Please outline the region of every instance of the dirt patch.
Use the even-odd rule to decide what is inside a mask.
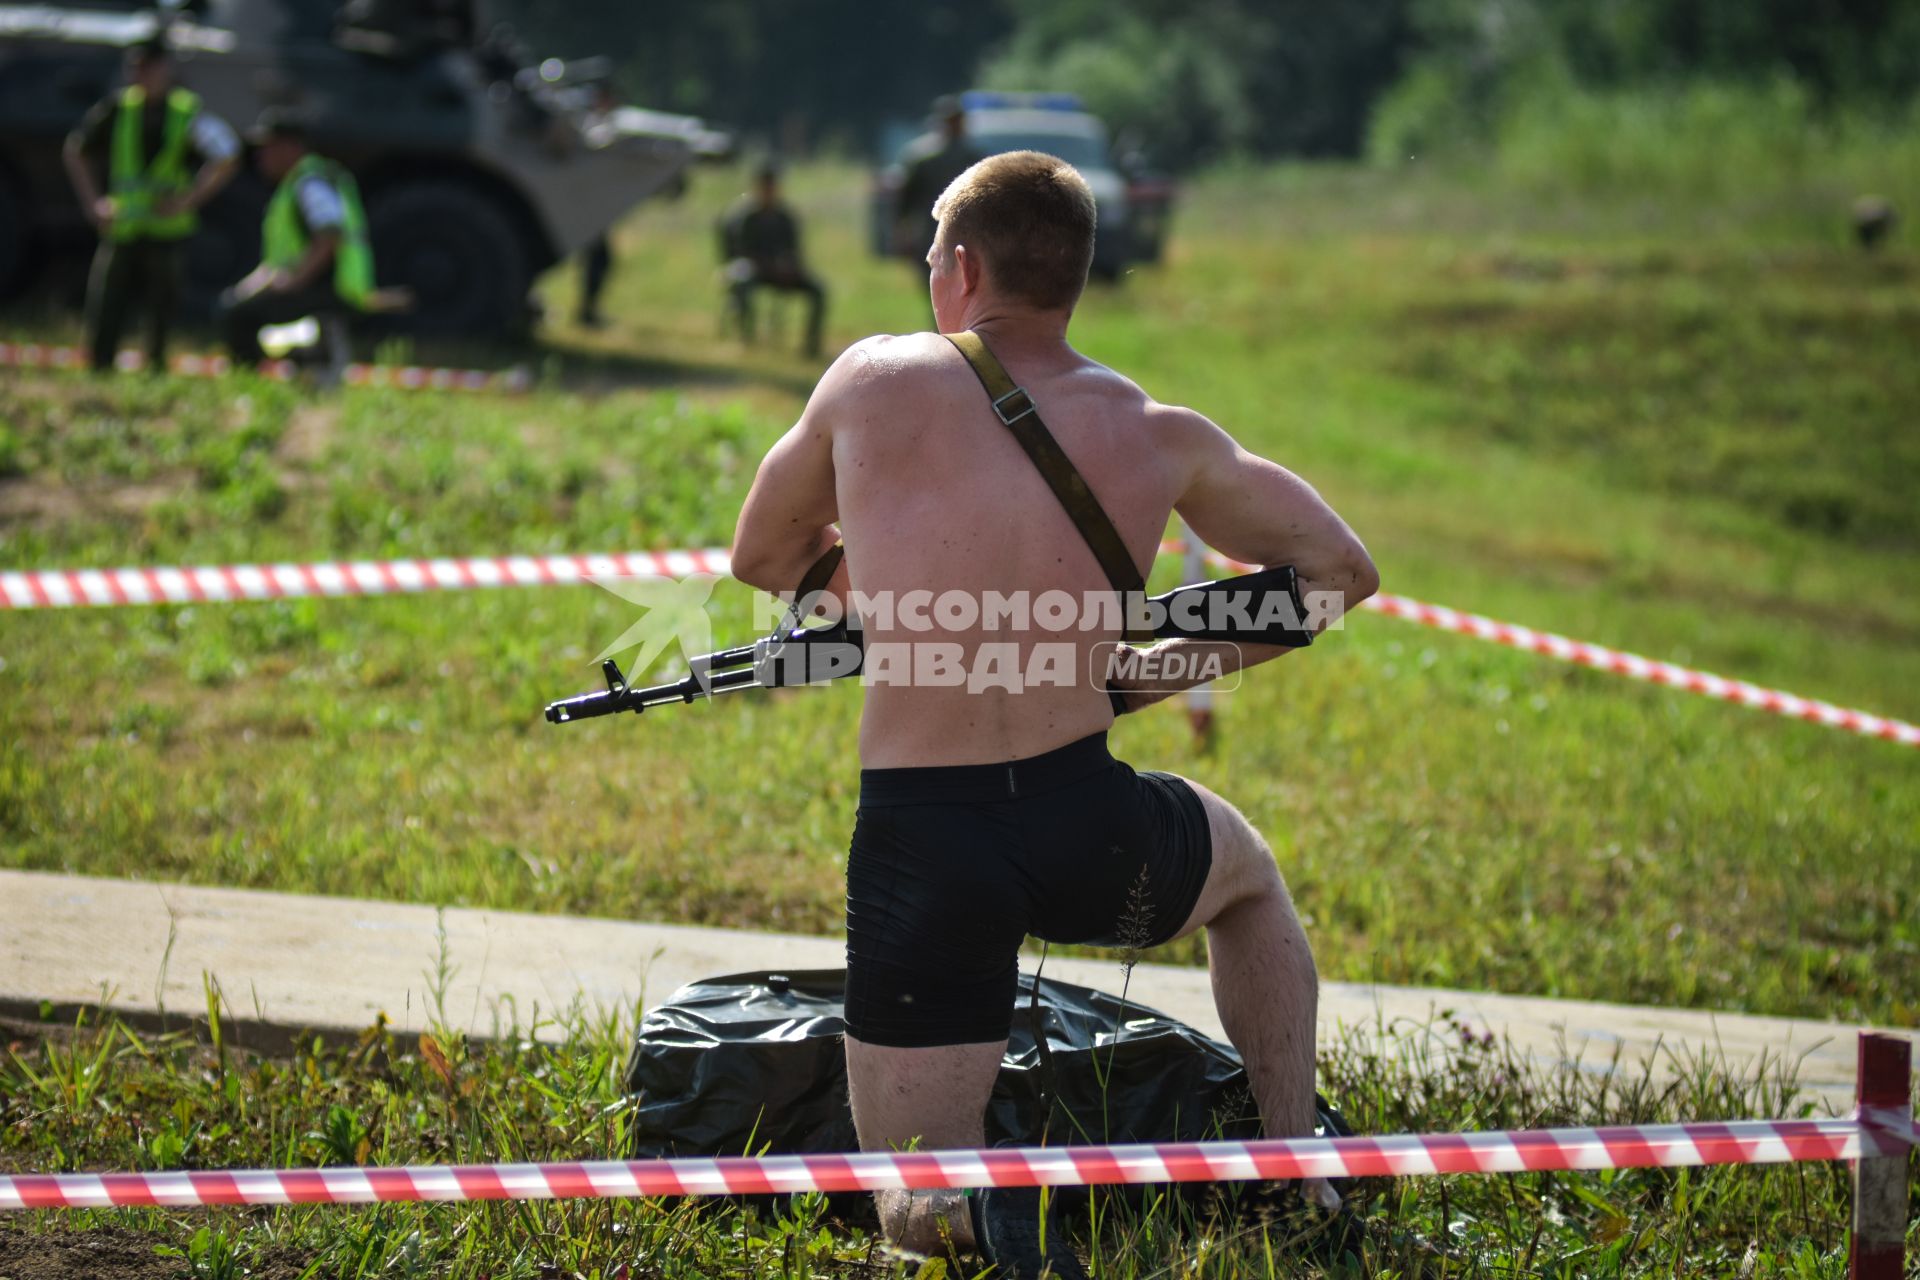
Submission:
[[[340,411],[337,405],[327,404],[318,405],[308,404],[294,408],[273,450],[277,482],[287,490],[307,489],[324,483],[324,475],[319,468],[337,433]]]
[[[82,518],[88,513],[88,507],[77,490],[60,483],[20,478],[0,481],[0,522],[43,520],[51,523]]]
[[[164,1237],[113,1225],[76,1229],[57,1225],[43,1232],[0,1227],[0,1280],[176,1280],[189,1271],[185,1260],[161,1256],[155,1252],[156,1245],[174,1243]],[[252,1280],[297,1280],[308,1259],[289,1250],[274,1249],[248,1256],[244,1261]]]
[[[158,503],[178,496],[193,485],[191,473],[182,472],[178,478],[80,489],[61,481],[33,478],[0,481],[0,523],[23,522],[63,523],[111,516],[142,515]]]
[[[275,456],[281,463],[295,467],[306,467],[320,461],[336,434],[340,411],[336,405],[300,405],[290,415],[275,448]]]
[[[57,1228],[44,1232],[0,1230],[0,1280],[177,1280],[183,1270],[179,1261],[155,1254],[155,1238],[122,1228],[104,1227],[87,1230]]]

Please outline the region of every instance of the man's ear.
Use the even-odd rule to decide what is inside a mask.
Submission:
[[[952,251],[957,269],[961,277],[963,295],[971,295],[980,291],[983,281],[983,265],[978,257],[963,244],[955,244]]]

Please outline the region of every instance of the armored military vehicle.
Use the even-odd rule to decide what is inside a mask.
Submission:
[[[607,69],[532,58],[504,27],[487,27],[477,0],[205,0],[159,11],[78,1],[59,5],[0,4],[0,298],[19,294],[90,254],[94,240],[60,165],[61,141],[89,106],[121,82],[123,51],[165,25],[183,82],[230,123],[244,130],[267,105],[295,109],[308,124],[316,145],[352,168],[366,204],[380,285],[409,289],[414,306],[395,322],[417,333],[481,336],[515,334],[530,321],[529,287],[538,273],[591,242],[637,202],[682,188],[691,164],[730,152],[731,137],[692,118],[630,108],[594,113],[587,78]],[[260,219],[268,192],[249,172],[208,207],[188,254],[189,304],[203,305],[257,262]]]

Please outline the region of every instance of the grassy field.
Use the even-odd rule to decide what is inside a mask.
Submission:
[[[1188,189],[1170,261],[1089,296],[1075,330],[1082,345],[1308,476],[1362,533],[1394,591],[1911,719],[1920,718],[1919,508],[1920,258],[1904,247],[1866,259],[1815,220],[1622,197],[1567,203],[1352,169],[1218,173]],[[0,622],[0,865],[611,916],[835,932],[855,788],[851,686],[554,729],[539,706],[598,682],[590,659],[633,620],[631,605],[585,587],[366,600],[20,614]],[[1116,748],[1137,763],[1187,772],[1235,798],[1272,839],[1327,975],[1911,1024],[1920,1018],[1920,762],[1910,750],[1654,689],[1371,616],[1221,699],[1222,743],[1203,755],[1171,708],[1121,723]],[[708,173],[684,204],[643,208],[623,228],[607,333],[553,327],[529,397],[302,391],[272,385],[0,373],[0,568],[722,546],[759,455],[795,415],[820,366],[721,338],[709,225],[735,180]],[[133,1094],[122,1128],[89,1126],[107,1094],[34,1101],[12,1075],[0,1157],[30,1167],[163,1162],[135,1150],[168,1122],[230,1137],[163,1153],[177,1163],[312,1157],[336,1101],[394,1134],[378,1158],[580,1149],[611,1085],[583,1028],[582,1057],[473,1059],[495,1102],[461,1126],[437,1118],[417,1062],[256,1063],[169,1113],[186,1046],[81,1037]],[[1455,1245],[1446,1274],[1674,1274],[1699,1249],[1734,1269],[1748,1239],[1767,1241],[1751,1275],[1838,1275],[1834,1173],[1426,1184],[1408,1190],[1407,1221]],[[563,1265],[587,1275],[616,1225],[640,1243],[686,1229],[677,1209],[398,1211],[353,1218],[384,1274],[541,1272],[522,1235],[585,1243]],[[864,257],[864,179],[849,169],[797,174],[813,255],[834,289],[833,339],[927,323],[910,269]],[[1652,1101],[1593,1096],[1530,1111],[1517,1076],[1492,1068],[1456,1078],[1439,1071],[1358,1117],[1373,1126],[1494,1124],[1523,1113],[1579,1119],[1773,1109],[1725,1081]],[[260,1249],[288,1233],[296,1271],[349,1275],[316,1216],[222,1220]],[[543,1120],[542,1071],[581,1071],[578,1109]],[[745,593],[722,587],[716,636],[747,639]],[[1220,1271],[1164,1255],[1174,1274],[1260,1274],[1255,1257],[1226,1249]],[[34,1035],[6,1069],[44,1074],[63,1047]],[[13,319],[0,333],[57,339],[72,322]],[[861,1266],[844,1232],[807,1265]],[[548,282],[556,316],[571,310],[572,278]],[[73,1128],[49,1146],[45,1116]]]
[[[1477,226],[1461,192],[1402,190],[1373,175],[1285,171],[1208,180],[1189,194],[1171,262],[1087,299],[1082,341],[1164,398],[1196,405],[1316,482],[1370,543],[1389,589],[1908,718],[1920,716],[1920,598],[1913,590],[1920,452],[1916,259],[1789,240],[1697,241],[1536,212],[1538,226]],[[396,599],[17,615],[0,630],[0,861],[10,865],[654,919],[834,931],[855,778],[852,687],[556,730],[537,718],[542,702],[597,683],[590,661],[635,615],[626,602],[589,587]],[[1191,773],[1235,797],[1273,839],[1329,975],[1911,1023],[1920,1009],[1920,799],[1911,752],[1576,670],[1370,616],[1315,652],[1266,670],[1223,701],[1224,745],[1202,757],[1176,714],[1147,715],[1116,730],[1128,757]],[[794,416],[817,367],[715,338],[718,294],[702,236],[729,183],[712,174],[686,204],[645,208],[625,228],[607,335],[556,331],[542,390],[522,399],[365,391],[324,398],[272,385],[13,374],[0,383],[0,564],[35,566],[596,550],[723,544],[760,452]],[[835,337],[924,323],[908,269],[861,256],[858,177],[832,170],[802,178],[815,255],[836,290]],[[745,638],[745,594],[722,589],[717,636]]]
[[[0,1171],[577,1159],[618,1146],[631,1102],[617,1089],[627,1043],[617,1022],[576,1021],[564,1048],[523,1041],[480,1051],[444,1029],[409,1043],[376,1026],[345,1047],[314,1044],[286,1058],[261,1059],[189,1037],[141,1035],[114,1021],[76,1027],[0,1026],[12,1043],[0,1066]],[[1199,1203],[1095,1201],[1100,1226],[1075,1231],[1098,1276],[1139,1280],[1298,1276],[1391,1279],[1532,1276],[1553,1278],[1700,1275],[1802,1278],[1844,1275],[1848,1181],[1839,1165],[1382,1180],[1357,1189],[1369,1207],[1365,1267],[1314,1265],[1299,1229]],[[550,1204],[33,1213],[0,1221],[0,1275],[67,1280],[96,1275],[132,1280],[360,1280],[454,1276],[504,1280],[636,1280],[640,1277],[817,1276],[942,1280],[980,1274],[965,1262],[919,1261],[887,1250],[861,1200],[800,1197],[787,1205],[736,1212],[720,1201],[611,1201]],[[1364,1041],[1350,1036],[1322,1052],[1321,1083],[1363,1132],[1409,1132],[1781,1114],[1799,1109],[1789,1071],[1734,1072],[1702,1059],[1664,1085],[1638,1074],[1544,1073],[1503,1046],[1473,1038],[1443,1064],[1433,1053],[1434,1034],[1460,1042],[1455,1027],[1442,1024]]]

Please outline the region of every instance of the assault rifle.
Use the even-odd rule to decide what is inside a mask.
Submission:
[[[829,626],[807,627],[795,622],[799,605],[782,625],[756,643],[691,658],[689,673],[680,680],[644,688],[631,687],[614,659],[601,663],[608,688],[548,704],[545,719],[556,724],[708,698],[745,689],[791,687],[855,675],[860,671],[864,652],[858,623],[844,619]],[[1290,565],[1225,579],[1192,584],[1144,600],[1145,629],[1156,639],[1178,638],[1298,647],[1311,645],[1314,633],[1299,593],[1297,576]]]

